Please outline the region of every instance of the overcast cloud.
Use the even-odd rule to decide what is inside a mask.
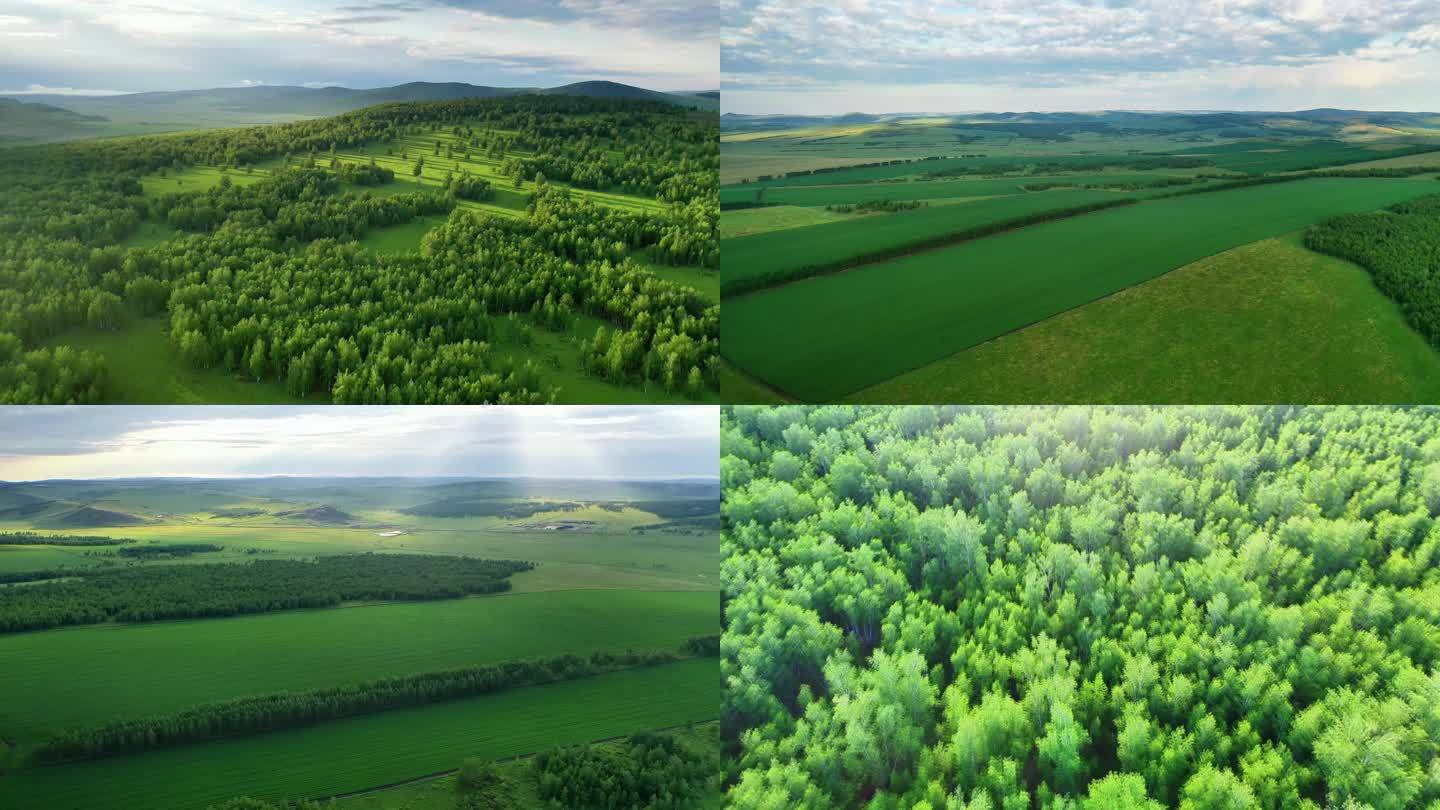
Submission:
[[[374,87],[417,81],[457,81],[496,86],[553,86],[590,79],[608,79],[660,90],[705,90],[718,85],[718,8],[712,4],[667,0],[316,0],[240,0],[164,3],[141,0],[0,0],[0,93],[176,90],[254,84]]]
[[[973,2],[922,0],[721,0],[722,110],[745,113],[942,112],[984,110],[1209,109],[1290,110],[1317,107],[1440,111],[1440,0],[980,0]]]
[[[713,477],[718,475],[718,409],[711,406],[490,406],[486,407],[200,406],[0,406],[0,481],[58,478],[283,475],[362,476],[510,476],[640,478]]]

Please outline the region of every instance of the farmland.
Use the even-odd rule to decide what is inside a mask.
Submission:
[[[463,759],[489,760],[712,719],[716,713],[715,662],[690,642],[717,632],[717,502],[714,484],[678,481],[315,479],[48,481],[0,486],[0,531],[0,569],[5,576],[42,572],[42,581],[0,586],[0,613],[26,611],[40,593],[112,577],[149,578],[173,590],[192,573],[239,566],[312,565],[349,560],[388,561],[397,573],[416,559],[458,571],[478,560],[522,559],[535,567],[506,574],[506,587],[493,593],[357,599],[331,606],[162,621],[125,620],[0,636],[0,690],[28,699],[0,706],[0,801],[7,807],[197,807],[243,794],[272,799],[318,798],[376,787],[458,767]],[[564,681],[517,685],[428,705],[409,705],[277,730],[37,768],[31,756],[60,734],[223,706],[236,699],[281,694],[297,696],[437,673],[553,659],[557,656],[628,655],[627,651],[660,656],[655,664],[575,672]]]
[[[1307,138],[1262,128],[1243,138],[1206,129],[1202,115],[1184,123],[1153,114],[1145,127],[1104,129],[1114,113],[1093,126],[1056,124],[1038,129],[986,120],[893,118],[833,128],[728,116],[722,127],[723,348],[736,401],[767,401],[774,394],[803,401],[1038,401],[1139,401],[1318,401],[1409,401],[1431,389],[1438,353],[1425,343],[1423,304],[1408,301],[1397,283],[1375,285],[1301,245],[1292,235],[1333,218],[1376,211],[1439,192],[1430,158],[1440,141],[1425,133],[1385,140],[1347,140],[1318,124]],[[1167,274],[1220,253],[1287,236],[1289,262],[1325,266],[1326,289],[1305,273],[1252,271],[1234,260],[1206,278],[1231,287],[1244,278],[1268,291],[1264,306],[1193,300],[1211,326],[1192,330],[1160,306],[1174,295],[1138,293]],[[1084,330],[1057,327],[1027,343],[1025,334],[1073,311]],[[1134,287],[1121,320],[1106,298]],[[1265,263],[1272,254],[1259,249],[1236,255]],[[1135,367],[1156,369],[1139,375],[1102,370]],[[943,147],[944,132],[964,141]],[[1345,367],[1369,372],[1346,377]],[[1365,259],[1341,253],[1368,269]]]
[[[626,403],[717,400],[718,296],[714,116],[679,104],[561,96],[525,96],[383,105],[337,116],[262,127],[0,149],[0,163],[15,181],[0,207],[0,286],[20,292],[0,305],[0,402]],[[212,272],[247,250],[263,256],[216,277]],[[42,263],[48,271],[31,279],[29,269]],[[335,297],[340,277],[349,291]]]

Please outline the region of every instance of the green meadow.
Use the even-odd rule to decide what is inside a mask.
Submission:
[[[715,718],[719,712],[714,659],[701,659],[607,674],[568,682],[516,689],[492,695],[342,720],[302,729],[57,767],[34,768],[1,776],[7,808],[85,808],[89,810],[188,810],[241,795],[269,799],[320,798],[367,789],[451,769],[467,757],[495,759]]]
[[[785,394],[809,401],[834,401],[983,342],[1150,279],[1204,257],[1254,241],[1283,234],[1341,213],[1368,211],[1434,191],[1434,179],[1321,178],[1156,200],[1022,229],[730,299],[726,303],[723,350],[729,361]]]
[[[607,650],[676,648],[689,637],[712,634],[719,628],[719,603],[714,593],[576,590],[541,593],[518,593],[421,603],[384,603],[216,619],[78,627],[46,632],[0,635],[0,658],[7,663],[0,677],[0,692],[28,697],[0,708],[0,728],[11,743],[23,746],[62,729],[169,712],[238,695],[290,691],[511,660]]]

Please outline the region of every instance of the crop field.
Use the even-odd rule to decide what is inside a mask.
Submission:
[[[1396,305],[1377,290],[1368,273],[1350,263],[1307,251],[1293,235],[1240,246],[864,389],[847,398],[853,402],[1164,402],[1302,401],[1312,403],[1440,402],[1440,355],[1406,324]]]
[[[7,663],[0,675],[0,692],[28,697],[0,706],[0,736],[21,747],[65,728],[168,712],[237,695],[301,690],[507,660],[606,650],[674,648],[690,637],[715,633],[719,625],[719,603],[714,593],[576,590],[541,593],[521,593],[434,602],[377,604],[249,616],[142,624],[82,627],[47,632],[0,635],[0,658]]]
[[[887,215],[865,216],[847,221],[821,224],[794,230],[783,230],[726,240],[722,255],[722,290],[741,289],[750,284],[805,275],[808,270],[864,262],[864,257],[881,255],[965,231],[1053,211],[1124,199],[1124,195],[1102,191],[1073,191],[1065,190],[992,198],[954,205],[929,207]],[[723,330],[730,335],[729,303]]]
[[[714,659],[701,659],[504,692],[499,694],[338,721],[314,727],[124,757],[14,772],[0,778],[7,809],[54,808],[188,810],[239,795],[273,799],[319,798],[379,786],[456,767],[464,757],[499,758],[713,718],[719,713],[716,686],[718,667]]]
[[[901,201],[983,197],[1024,194],[1031,188],[1042,186],[1070,187],[1131,185],[1141,187],[1156,185],[1190,176],[1181,172],[1140,172],[1116,171],[1064,174],[1012,175],[994,178],[862,183],[846,185],[782,186],[771,190],[765,183],[725,187],[721,192],[721,204],[762,201],[767,204],[816,207],[884,200]]]
[[[1152,201],[1027,228],[727,300],[723,347],[727,359],[784,393],[807,400],[832,401],[1006,333],[1141,282],[1214,253],[1300,228],[1336,214],[1372,210],[1432,191],[1434,180],[1365,178],[1306,180]],[[876,317],[876,301],[905,317]]]

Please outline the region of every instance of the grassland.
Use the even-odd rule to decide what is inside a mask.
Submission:
[[[675,648],[687,638],[719,632],[719,603],[714,593],[579,590],[512,594],[423,603],[386,603],[219,619],[86,627],[0,637],[0,656],[6,663],[0,682],[3,693],[28,697],[0,708],[0,736],[22,747],[66,728],[173,711],[238,695],[303,690],[425,671],[599,650]],[[163,673],[163,688],[157,688],[156,675]]]
[[[223,551],[140,563],[115,555],[114,547],[0,546],[0,572],[123,565],[144,567],[161,576],[168,566],[267,559],[305,559],[357,550],[516,558],[539,563],[503,594],[425,602],[371,602],[225,618],[86,626],[0,636],[0,693],[27,697],[0,703],[0,807],[190,808],[242,794],[295,800],[361,791],[455,768],[465,758],[507,757],[716,717],[715,659],[709,658],[396,711],[287,731],[60,766],[34,767],[26,753],[59,731],[166,713],[248,695],[311,690],[460,667],[598,651],[677,649],[688,639],[718,632],[718,533],[699,523],[661,531],[652,527],[695,509],[670,503],[708,502],[709,488],[688,483],[422,479],[375,479],[45,481],[0,487],[0,530],[58,531],[129,538],[131,549],[157,543],[216,543]],[[85,511],[136,517],[136,525],[36,529]],[[477,516],[433,517],[421,508],[455,497],[490,509]]]
[[[962,198],[989,197],[1024,194],[1030,189],[1045,186],[1086,187],[1158,186],[1170,181],[1189,177],[1188,173],[1176,171],[1137,172],[1116,171],[1032,175],[1018,174],[1001,177],[945,180],[861,183],[850,185],[822,185],[788,186],[772,189],[761,183],[727,187],[721,191],[721,204],[754,202],[758,199],[768,204],[808,207],[849,204],[871,201],[923,201]]]
[[[805,274],[806,270],[851,265],[963,232],[1056,211],[1125,199],[1124,195],[1109,192],[1064,190],[985,199],[957,205],[929,207],[882,216],[859,217],[848,221],[815,225],[799,230],[774,231],[725,241],[722,257],[722,290],[738,290],[763,279],[782,279]],[[723,327],[728,331],[728,316]]]
[[[1395,305],[1376,290],[1367,272],[1349,263],[1307,251],[1291,236],[1252,243],[1191,264],[1170,273],[857,392],[847,399],[853,402],[1207,402],[1412,403],[1440,401],[1440,356],[1407,326]]]
[[[807,400],[834,401],[967,348],[1222,251],[1294,230],[1334,214],[1371,210],[1432,191],[1433,179],[1315,179],[1159,200],[1050,223],[727,300],[722,348],[728,360],[784,393]],[[903,317],[876,317],[876,301],[885,301],[885,310]]]
[[[577,681],[526,688],[488,696],[334,722],[310,728],[106,760],[15,772],[4,777],[7,807],[22,810],[29,808],[83,807],[98,810],[144,807],[156,810],[189,809],[239,795],[276,799],[330,796],[403,781],[420,775],[449,770],[466,757],[499,758],[713,718],[718,714],[715,659],[698,659],[669,665],[603,675]]]

